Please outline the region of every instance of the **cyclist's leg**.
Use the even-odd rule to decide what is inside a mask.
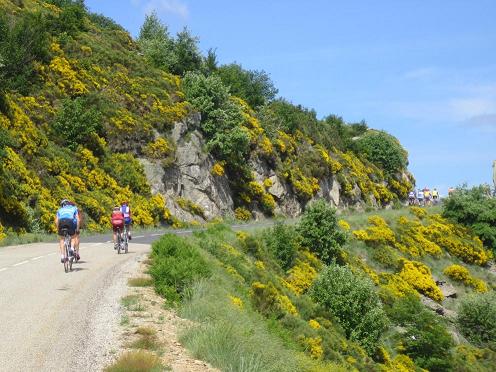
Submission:
[[[117,227],[115,226],[113,226],[113,239],[114,249],[116,249],[117,239]]]

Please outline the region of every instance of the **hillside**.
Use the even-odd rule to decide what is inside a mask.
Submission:
[[[316,203],[307,209],[296,226],[279,224],[269,229],[250,232],[234,232],[227,226],[215,224],[189,238],[167,235],[153,245],[149,269],[156,291],[166,299],[165,304],[177,308],[178,314],[194,322],[183,334],[181,341],[195,356],[222,370],[285,371],[493,371],[496,360],[496,296],[496,272],[487,268],[493,255],[484,248],[480,240],[462,226],[449,222],[436,211],[417,208],[345,215],[339,220],[331,208],[322,203]]]
[[[414,181],[407,171],[407,154],[396,139],[386,133],[369,129],[365,123],[345,123],[341,118],[331,115],[322,120],[317,119],[315,112],[276,97],[277,91],[265,72],[245,70],[237,64],[219,66],[212,50],[205,57],[199,52],[197,40],[185,30],[173,38],[153,14],[146,19],[138,40],[134,40],[124,29],[106,17],[88,12],[82,1],[60,0],[0,0],[0,229],[18,232],[54,231],[53,216],[62,197],[75,200],[84,213],[85,227],[93,232],[109,228],[109,210],[118,202],[128,199],[133,207],[135,224],[145,226],[165,223],[179,226],[183,221],[197,223],[221,216],[232,216],[244,220],[279,214],[294,216],[301,214],[308,202],[315,198],[324,198],[337,207],[379,208],[403,200]]]

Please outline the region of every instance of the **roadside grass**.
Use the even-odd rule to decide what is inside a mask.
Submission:
[[[141,302],[140,300],[140,296],[136,295],[129,295],[127,296],[126,296],[121,299],[121,303],[123,307],[130,311],[142,311],[144,310],[144,306]]]
[[[7,236],[2,240],[0,240],[0,248],[6,246],[21,245],[42,242],[55,242],[57,238],[55,234],[41,233],[32,233],[18,234],[7,232]]]
[[[131,351],[124,354],[115,362],[104,370],[106,372],[153,372],[170,371],[171,369],[167,367],[162,364],[159,357],[149,352],[142,350],[136,351]]]
[[[121,326],[125,326],[130,324],[129,316],[126,314],[125,314],[121,316],[120,326],[121,324]]]
[[[144,277],[135,277],[137,278],[132,278],[128,279],[128,285],[132,287],[143,287],[150,286],[153,284],[153,280],[152,278]]]
[[[129,343],[127,346],[134,349],[139,349],[151,351],[156,351],[160,350],[161,346],[156,335],[154,334],[148,334],[144,335],[141,335],[138,339],[134,341]]]

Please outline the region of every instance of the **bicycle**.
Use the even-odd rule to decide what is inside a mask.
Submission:
[[[63,228],[62,230],[64,238],[64,270],[66,273],[70,271],[72,271],[72,264],[74,259],[74,255],[72,254],[71,256],[71,237],[68,232],[68,228]]]
[[[125,233],[121,232],[120,228],[117,228],[116,234],[117,236],[117,253],[120,254],[121,250],[125,252],[123,253],[128,253],[128,241],[127,230],[125,226],[124,228],[124,232]]]

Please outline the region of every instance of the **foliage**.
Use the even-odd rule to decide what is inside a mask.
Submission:
[[[488,291],[488,286],[483,280],[475,278],[472,276],[467,268],[460,265],[454,264],[447,267],[443,270],[444,274],[456,281],[460,281],[466,285],[473,287],[477,292],[483,293]]]
[[[150,187],[144,172],[144,169],[140,162],[130,153],[122,153],[124,154],[114,153],[107,156],[104,161],[103,168],[113,177],[123,185],[129,187],[134,192],[145,195],[149,194]]]
[[[150,372],[154,371],[158,372],[163,370],[163,366],[161,362],[159,357],[149,352],[142,350],[137,351],[131,351],[126,353],[119,357],[119,359],[111,365],[109,367],[105,368],[105,372]]]
[[[443,216],[451,220],[455,221],[468,227],[481,239],[486,247],[496,250],[496,199],[490,197],[487,191],[487,186],[481,185],[470,189],[463,187],[457,188],[455,193],[445,200],[443,204]]]
[[[457,321],[458,327],[464,336],[475,345],[481,347],[486,347],[496,351],[496,293],[493,291],[486,293],[469,295],[461,301],[458,311]]]
[[[49,38],[46,28],[46,23],[43,16],[40,12],[33,13],[27,12],[23,12],[19,17],[13,18],[8,18],[2,11],[0,14],[0,94],[7,90],[16,90],[23,93],[28,93],[38,82],[38,77],[36,74],[36,69],[37,63],[47,62],[49,57]]]
[[[306,209],[298,226],[297,229],[302,237],[302,245],[307,248],[316,255],[319,259],[328,264],[338,257],[338,253],[341,247],[346,242],[346,235],[339,227],[337,223],[336,212],[332,207],[322,200],[313,203]]]
[[[390,307],[387,308],[387,313],[391,320],[395,324],[404,328],[405,332],[396,335],[397,348],[412,358],[418,366],[429,370],[440,371],[448,371],[452,369],[451,354],[450,350],[454,343],[440,317],[425,308],[416,296],[405,296],[397,301]]]
[[[192,283],[196,279],[210,275],[210,270],[196,248],[185,240],[175,235],[166,235],[152,245],[152,264],[150,268],[150,274],[154,280],[154,284],[157,292],[165,297],[173,303],[178,301],[184,296],[187,289]]]
[[[102,130],[101,115],[98,111],[93,108],[87,108],[87,102],[83,97],[78,97],[73,100],[68,99],[63,101],[61,109],[56,118],[52,124],[53,137],[63,139],[62,145],[66,146],[70,149],[75,150],[80,144],[89,148],[94,148],[98,137]]]
[[[216,72],[220,77],[225,85],[229,87],[230,93],[245,100],[252,108],[256,108],[265,104],[274,99],[278,91],[274,86],[269,76],[265,71],[249,70],[243,69],[241,65],[234,63],[226,65],[224,65],[218,68]]]
[[[373,285],[371,281],[354,275],[349,268],[332,264],[324,269],[319,275],[310,291],[313,300],[322,305],[338,318],[340,324],[345,330],[347,337],[357,341],[370,353],[374,351],[383,332],[386,328],[388,324],[388,320],[383,310]]]
[[[397,139],[383,131],[367,131],[364,135],[359,138],[355,143],[358,152],[364,155],[368,160],[381,166],[387,174],[394,175],[403,171],[407,165],[407,152],[402,147]]]
[[[268,230],[264,239],[268,249],[278,261],[283,269],[287,270],[292,267],[296,258],[300,243],[300,237],[295,231],[294,227],[278,222],[275,226]]]

